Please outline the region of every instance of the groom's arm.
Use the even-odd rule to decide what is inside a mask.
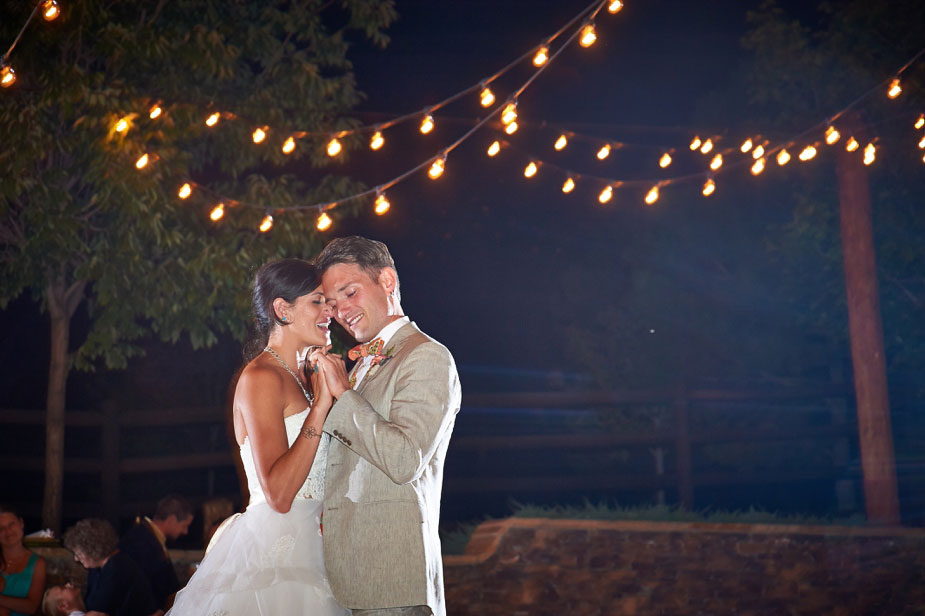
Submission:
[[[446,432],[451,429],[460,404],[461,392],[454,361],[446,348],[434,342],[426,342],[417,346],[397,365],[395,393],[390,403],[388,420],[374,410],[371,404],[353,389],[343,391],[329,413],[324,426],[325,430],[383,472],[396,484],[405,484],[419,478],[435,453]]]

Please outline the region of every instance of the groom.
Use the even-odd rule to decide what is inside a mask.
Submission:
[[[336,320],[362,345],[350,353],[360,357],[349,377],[342,362],[330,356],[320,356],[319,367],[335,400],[323,429],[333,437],[328,455],[325,484],[324,545],[325,566],[335,598],[356,615],[445,615],[441,550],[438,527],[444,460],[462,395],[453,357],[445,347],[421,332],[401,311],[398,274],[388,249],[383,243],[356,236],[332,240],[316,259],[327,300],[333,305]]]

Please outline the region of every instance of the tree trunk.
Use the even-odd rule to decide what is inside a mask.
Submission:
[[[872,224],[872,213],[868,175],[859,152],[849,153],[839,147],[837,171],[839,191],[841,232],[851,352],[856,396],[865,503],[868,522],[899,525],[900,519],[882,330]]]
[[[63,471],[65,423],[66,383],[69,369],[68,360],[69,331],[70,319],[83,297],[85,281],[78,282],[68,287],[62,279],[57,279],[46,286],[45,298],[50,318],[51,336],[49,371],[46,405],[46,430],[45,479],[42,518],[43,527],[49,528],[60,534],[62,517]]]

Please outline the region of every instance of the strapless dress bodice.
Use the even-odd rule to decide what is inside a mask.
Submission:
[[[330,437],[327,433],[322,433],[313,464],[305,481],[297,493],[295,499],[309,499],[322,500],[324,496],[324,484],[326,460]],[[266,502],[266,497],[258,479],[249,437],[246,437],[240,447],[240,454],[247,481],[250,496],[249,507]],[[310,407],[299,413],[286,417],[284,421],[289,447],[298,438],[306,416]]]

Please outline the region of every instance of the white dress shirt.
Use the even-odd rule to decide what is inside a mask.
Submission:
[[[380,331],[378,335],[373,337],[370,341],[380,338],[384,341],[380,353],[385,354],[388,346],[388,342],[399,329],[410,322],[409,316],[402,316],[402,317],[388,324]],[[357,389],[368,372],[372,364],[373,356],[369,355],[360,359],[354,369],[355,383],[353,389]]]

